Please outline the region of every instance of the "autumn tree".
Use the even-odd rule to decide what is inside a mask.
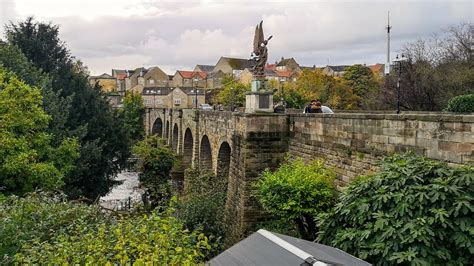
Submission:
[[[356,96],[360,97],[360,106],[354,106],[359,108],[368,109],[373,108],[377,106],[377,102],[379,101],[378,96],[382,88],[382,83],[378,80],[377,80],[371,69],[363,65],[358,64],[351,66],[347,67],[344,74],[342,77],[343,81],[352,89],[352,93]]]

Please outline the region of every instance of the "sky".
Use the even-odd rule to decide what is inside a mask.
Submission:
[[[391,59],[406,44],[442,31],[448,27],[464,22],[472,23],[474,15],[474,1],[399,0],[395,1],[372,0],[368,1],[271,0],[184,0],[178,1],[160,0],[0,0],[0,24],[4,25],[10,21],[17,22],[33,15],[38,21],[60,24],[60,36],[75,57],[83,61],[93,75],[111,73],[111,69],[132,69],[143,66],[158,66],[169,74],[174,74],[176,70],[192,70],[196,64],[215,65],[221,56],[250,58],[255,27],[262,19],[265,37],[274,36],[268,44],[269,62],[273,63],[283,57],[294,57],[299,64],[305,66],[316,66],[384,63],[386,59],[386,36],[387,12],[390,11],[391,35]]]

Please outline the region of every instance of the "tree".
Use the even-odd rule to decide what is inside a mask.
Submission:
[[[35,88],[31,88],[21,81],[17,79],[15,75],[6,71],[3,67],[0,67],[0,183],[6,193],[11,193],[20,195],[38,189],[53,189],[60,188],[63,184],[65,176],[73,170],[74,162],[78,156],[78,144],[76,139],[64,139],[57,149],[51,145],[52,135],[46,132],[50,118],[42,108],[42,97],[39,90]]]
[[[133,148],[133,152],[138,158],[137,170],[139,171],[139,180],[142,186],[144,186],[151,198],[151,203],[152,207],[163,206],[168,206],[168,201],[171,197],[171,189],[169,183],[170,173],[173,167],[177,162],[176,156],[169,148],[165,147],[157,136],[148,136],[143,140],[137,142]]]
[[[403,109],[408,110],[439,111],[447,105],[447,101],[455,96],[472,93],[474,89],[474,62],[472,59],[472,49],[470,45],[473,38],[472,24],[461,24],[445,30],[441,36],[435,35],[428,39],[421,39],[415,42],[407,44],[402,51],[408,59],[408,62],[402,65],[400,88],[400,104]],[[389,78],[387,87],[383,94],[385,102],[393,106],[397,101],[396,84],[397,80],[397,76],[394,72]]]
[[[123,110],[122,110],[124,118],[124,124],[132,139],[135,141],[141,140],[145,134],[144,129],[143,117],[145,113],[145,109],[143,99],[140,94],[132,92],[126,95],[123,102]]]
[[[361,101],[359,101],[360,105],[356,107],[367,109],[376,106],[376,102],[380,100],[376,97],[379,95],[382,88],[381,83],[377,81],[376,77],[368,67],[358,64],[356,64],[347,68],[342,78],[345,83],[351,88],[354,95],[360,97]]]
[[[474,252],[472,248],[473,232],[473,210],[472,203],[474,192],[474,170],[471,166],[461,167],[451,167],[446,164],[408,153],[401,155],[395,155],[385,158],[381,166],[381,171],[373,175],[360,177],[354,181],[344,190],[333,211],[320,217],[318,240],[346,251],[360,258],[379,265],[397,265],[401,264],[424,265],[469,265],[474,259]]]
[[[112,186],[117,183],[114,179],[115,175],[125,166],[130,152],[130,142],[120,114],[112,109],[98,87],[91,87],[87,79],[87,70],[80,61],[71,56],[65,45],[58,37],[58,26],[36,22],[31,17],[22,22],[15,24],[11,23],[6,29],[7,43],[18,47],[32,63],[36,67],[40,69],[51,78],[52,88],[62,97],[71,99],[71,110],[68,114],[65,125],[73,136],[77,137],[80,143],[80,156],[77,161],[75,169],[66,177],[64,189],[67,194],[72,197],[85,197],[94,199],[109,192]]]
[[[124,215],[108,212],[96,205],[86,205],[77,201],[69,201],[62,195],[35,193],[22,198],[9,197],[0,201],[0,249],[2,256],[0,263],[5,264],[28,264],[67,265],[71,264],[112,265],[196,265],[202,263],[210,248],[207,237],[198,230],[188,231],[172,214],[174,209],[170,208],[162,213],[153,212],[149,214],[134,212]]]
[[[246,93],[250,91],[250,86],[239,82],[233,81],[225,83],[224,87],[220,89],[217,96],[218,102],[226,106],[233,106],[235,107],[244,106],[246,97]]]
[[[39,88],[43,97],[43,108],[51,118],[47,130],[53,137],[52,143],[55,146],[59,145],[63,139],[73,136],[72,132],[65,126],[70,109],[70,97],[66,98],[62,97],[59,92],[53,91],[51,79],[48,75],[42,72],[34,66],[16,46],[10,45],[0,41],[0,64],[6,69],[14,73],[18,78],[30,86]]]
[[[333,184],[335,178],[335,174],[331,169],[327,169],[322,161],[315,161],[305,164],[302,159],[298,158],[287,162],[283,164],[273,173],[268,170],[264,171],[260,179],[256,185],[256,192],[260,202],[265,210],[286,222],[294,222],[297,226],[299,232],[304,239],[313,240],[316,236],[317,229],[314,219],[319,213],[329,211],[333,206],[335,199],[335,190]]]

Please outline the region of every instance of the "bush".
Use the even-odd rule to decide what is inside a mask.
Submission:
[[[395,155],[385,158],[381,166],[381,171],[373,176],[365,176],[351,183],[340,198],[333,212],[322,216],[319,225],[321,230],[318,237],[319,241],[342,249],[360,258],[379,265],[411,264],[426,265],[470,265],[474,261],[473,236],[473,219],[474,171],[473,167],[456,168],[450,167],[443,163],[434,161],[408,153],[403,155]]]
[[[314,217],[321,212],[325,212],[332,208],[335,198],[335,190],[333,184],[335,174],[331,169],[325,168],[323,161],[313,161],[306,165],[302,159],[295,159],[282,164],[278,170],[274,172],[267,170],[263,173],[261,178],[256,185],[256,191],[260,202],[264,209],[270,213],[287,222],[291,221],[295,222],[301,235],[303,238],[313,240],[317,231]]]
[[[83,265],[130,265],[134,263],[141,265],[147,264],[168,265],[183,265],[196,264],[202,262],[210,247],[205,236],[198,231],[189,231],[184,229],[182,224],[175,218],[170,215],[174,210],[170,208],[164,213],[159,215],[155,211],[149,215],[132,214],[125,216],[117,216],[104,212],[96,205],[89,206],[81,203],[66,202],[62,196],[51,197],[47,195],[34,194],[25,198],[10,197],[0,203],[1,228],[0,233],[2,238],[1,247],[2,254],[6,254],[3,259],[2,263],[62,265],[66,264]]]
[[[464,112],[462,113],[474,112],[474,94],[470,94],[466,95],[461,95],[453,98],[449,101],[447,106],[444,110],[444,111],[453,112]]]
[[[134,154],[138,157],[137,170],[139,173],[139,180],[141,184],[146,190],[150,197],[152,208],[159,206],[164,207],[168,205],[168,201],[171,196],[171,188],[169,183],[170,173],[177,160],[176,156],[170,149],[163,145],[160,139],[156,136],[148,136],[143,140],[137,142],[133,148]]]
[[[225,179],[217,178],[211,173],[202,173],[196,169],[187,169],[185,172],[185,186],[184,193],[178,197],[178,201],[176,209],[176,216],[184,225],[187,229],[192,230],[201,229],[205,235],[209,236],[209,239],[213,246],[213,251],[211,255],[217,255],[221,250],[223,241],[223,237],[226,233],[226,227],[223,221],[226,196],[226,187],[227,183]]]

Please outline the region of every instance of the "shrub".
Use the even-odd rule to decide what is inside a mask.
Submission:
[[[462,112],[466,113],[470,112],[474,112],[474,94],[466,94],[468,95],[463,95],[457,96],[449,100],[448,104],[444,111],[453,112]]]
[[[150,196],[151,204],[153,208],[159,206],[163,207],[168,205],[168,201],[171,196],[171,188],[169,183],[170,173],[177,160],[176,156],[170,149],[163,145],[160,139],[156,136],[148,136],[143,140],[137,142],[133,148],[133,153],[138,156],[137,171],[139,171],[139,180],[142,186],[146,188],[147,192]]]
[[[319,225],[321,230],[318,237],[319,241],[342,249],[360,258],[379,265],[411,264],[426,265],[468,265],[474,261],[474,251],[472,247],[473,233],[473,210],[472,203],[474,192],[474,171],[473,167],[456,168],[450,167],[443,163],[434,161],[408,153],[403,155],[394,155],[384,159],[379,173],[357,179],[349,185],[340,198],[333,212],[322,216]]]
[[[333,184],[335,174],[332,170],[325,167],[323,161],[315,161],[305,164],[302,159],[294,159],[282,164],[279,169],[274,172],[267,170],[263,173],[261,179],[257,182],[256,187],[257,195],[261,204],[265,210],[283,220],[295,222],[301,235],[303,238],[313,240],[317,231],[314,217],[321,212],[325,212],[332,208],[335,198],[335,190]]]
[[[176,208],[176,216],[184,225],[187,229],[192,230],[201,229],[206,236],[209,236],[209,240],[213,247],[213,251],[211,255],[216,255],[221,251],[223,240],[223,236],[225,236],[227,228],[223,222],[225,202],[226,198],[226,180],[221,178],[217,178],[211,173],[203,173],[196,169],[187,169],[185,172],[185,188],[183,194],[178,197],[178,202]]]
[[[81,265],[129,265],[136,263],[140,265],[151,264],[164,265],[188,265],[202,262],[210,247],[205,236],[198,231],[191,231],[185,230],[180,222],[175,217],[171,216],[173,209],[169,208],[166,212],[159,214],[155,212],[148,215],[142,215],[135,213],[125,216],[117,216],[101,211],[97,205],[87,205],[65,201],[63,197],[50,197],[43,195],[34,194],[25,198],[10,197],[0,203],[1,216],[2,255],[7,245],[13,247],[4,258],[4,263],[62,265],[68,264]],[[15,257],[10,256],[16,252]],[[18,251],[17,246],[22,246]]]

